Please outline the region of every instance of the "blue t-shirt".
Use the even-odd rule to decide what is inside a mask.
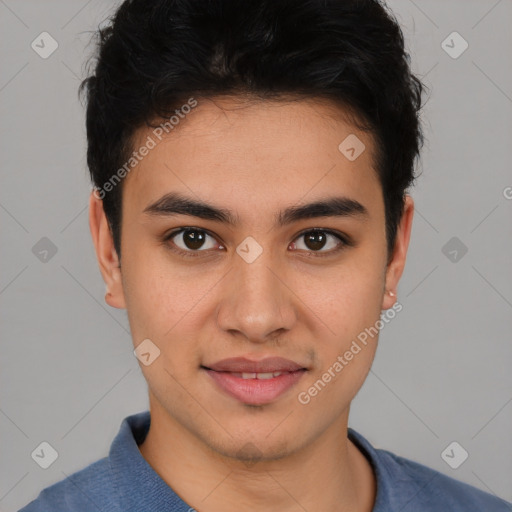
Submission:
[[[36,499],[18,512],[193,512],[193,508],[177,496],[144,459],[138,448],[147,434],[150,423],[150,412],[146,411],[125,418],[111,446],[108,456],[71,475],[65,479],[43,490]],[[373,512],[512,512],[512,504],[420,464],[398,456],[388,451],[373,448],[364,437],[348,427],[348,437],[368,459],[374,470],[377,482],[377,494]]]

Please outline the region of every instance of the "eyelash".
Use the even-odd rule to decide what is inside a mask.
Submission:
[[[338,253],[347,247],[350,247],[354,245],[350,238],[332,230],[319,228],[310,228],[303,231],[296,236],[293,241],[307,234],[318,232],[331,235],[338,239],[340,243],[337,248],[327,251],[307,251],[307,257],[327,257]],[[168,243],[171,239],[180,234],[187,231],[197,231],[206,234],[214,239],[216,237],[206,229],[189,226],[174,230],[163,237],[162,241],[169,250],[185,257],[199,257],[203,255],[201,253],[207,252],[210,250],[192,250],[186,251],[178,247],[174,244],[172,245]]]

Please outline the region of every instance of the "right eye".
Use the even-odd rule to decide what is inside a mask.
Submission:
[[[188,257],[190,256],[194,257],[199,255],[198,253],[207,251],[215,248],[215,238],[203,229],[191,227],[184,228],[180,228],[166,235],[164,239],[169,249],[177,253]],[[219,244],[218,248],[224,248]],[[209,238],[213,241],[208,241]]]

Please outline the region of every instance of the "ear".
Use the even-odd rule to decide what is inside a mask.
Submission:
[[[110,229],[103,207],[103,202],[93,190],[89,199],[89,224],[97,258],[103,279],[106,284],[106,294],[105,299],[106,303],[113,307],[122,309],[126,308],[122,283],[122,279],[120,265],[117,253],[114,246],[113,239]]]
[[[383,297],[382,309],[388,309],[392,307],[396,300],[397,289],[398,283],[405,267],[406,257],[410,239],[414,210],[414,202],[411,196],[406,195],[404,201],[404,209],[397,232],[392,258],[388,264],[386,272],[384,296]],[[396,296],[389,296],[388,290],[394,293]]]

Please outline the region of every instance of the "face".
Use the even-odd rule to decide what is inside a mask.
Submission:
[[[391,308],[396,300],[385,293],[386,288],[395,291],[404,266],[412,219],[412,199],[407,201],[392,260],[388,267],[383,193],[373,166],[373,142],[370,133],[360,132],[344,120],[341,109],[326,102],[314,101],[243,103],[235,98],[202,100],[179,126],[161,140],[124,180],[120,270],[100,201],[91,194],[91,227],[101,270],[109,292],[107,302],[112,306],[127,309],[134,346],[149,338],[151,354],[161,353],[150,365],[140,364],[151,394],[152,420],[165,422],[222,455],[241,458],[257,454],[260,458],[275,459],[294,452],[347,423],[349,406],[367,376],[375,353],[378,335],[354,349],[353,340],[379,320],[382,309]],[[366,146],[356,160],[347,158],[337,147],[352,133]],[[140,130],[135,146],[140,147],[152,133],[152,128]]]

